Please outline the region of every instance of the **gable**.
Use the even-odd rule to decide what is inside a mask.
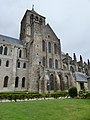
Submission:
[[[55,40],[59,41],[59,40],[52,28],[51,28],[49,24],[48,24],[44,27],[43,32],[43,34],[46,39],[46,37],[49,38],[50,36],[51,39],[57,41]]]

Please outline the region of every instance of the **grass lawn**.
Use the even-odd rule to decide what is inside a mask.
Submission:
[[[23,102],[18,102],[4,103],[0,103],[0,120],[90,120],[90,99],[57,99],[53,100],[45,100],[39,101]]]

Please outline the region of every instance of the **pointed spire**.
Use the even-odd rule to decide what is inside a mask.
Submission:
[[[75,53],[73,53],[73,54],[74,61],[78,61],[77,60]]]
[[[82,61],[82,56],[80,54],[80,60],[82,63],[83,59]]]
[[[90,64],[90,62],[88,58],[88,67]]]
[[[80,56],[80,61],[82,67],[83,65],[83,60],[81,54]]]

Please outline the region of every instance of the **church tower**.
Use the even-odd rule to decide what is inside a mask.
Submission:
[[[61,68],[61,46],[60,41],[52,29],[49,24],[45,24],[45,17],[44,17],[36,12],[35,11],[33,7],[32,10],[27,10],[21,22],[20,40],[22,40],[27,49],[27,57],[29,62],[28,71],[28,90],[32,92],[47,92],[48,88],[47,84],[49,79],[51,81],[50,86],[50,89],[54,91],[57,88],[54,88],[55,84],[60,84],[59,79],[57,80],[58,76],[57,73]],[[60,89],[60,85],[57,86],[59,86],[58,89]],[[52,84],[53,82],[53,85],[51,85]]]
[[[25,42],[29,42],[33,40],[34,38],[35,33],[40,32],[41,28],[45,25],[45,17],[44,17],[40,15],[36,12],[35,11],[33,6],[32,10],[27,10],[21,22],[21,27],[20,36],[20,40],[24,40]]]
[[[42,29],[44,28],[45,24],[45,17],[44,17],[40,15],[36,12],[35,11],[33,6],[32,10],[27,10],[21,22],[20,41],[21,39],[26,46],[27,50],[27,55],[29,63],[28,72],[29,72],[28,79],[28,90],[32,92],[38,92],[38,77],[39,79],[38,70],[39,68],[38,67],[40,63],[41,55],[42,37]]]

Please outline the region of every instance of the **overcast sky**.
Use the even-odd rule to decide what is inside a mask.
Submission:
[[[87,61],[87,59],[90,59],[90,0],[0,0],[0,34],[1,34],[17,38],[19,38],[20,28],[20,22],[24,14],[27,9],[32,9],[32,5],[34,4],[35,8],[34,7],[35,11],[42,15],[46,17],[46,22],[49,23],[52,28],[58,37],[59,38],[61,39],[62,51],[66,53],[69,53],[72,57],[74,52],[75,53],[76,53],[78,60],[80,54],[82,55],[84,60]]]

